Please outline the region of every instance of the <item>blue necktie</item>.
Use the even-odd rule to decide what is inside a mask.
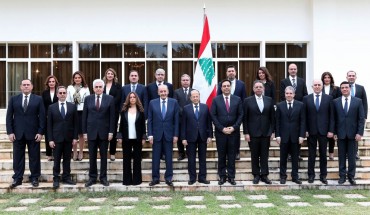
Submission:
[[[317,112],[319,109],[319,96],[321,95],[317,94],[316,97],[315,104]]]
[[[351,87],[351,96],[354,97],[355,95],[354,88],[354,84],[352,84]]]
[[[64,120],[65,117],[65,112],[64,103],[61,103],[61,115]]]
[[[164,99],[162,102],[162,117],[164,120],[166,113],[166,106],[165,105],[166,101]]]
[[[345,115],[347,115],[348,109],[348,98],[345,98],[345,103],[344,107]]]
[[[199,116],[198,105],[195,105],[195,114],[197,121],[199,118]]]
[[[136,88],[135,85],[132,85],[132,89],[131,92],[135,92]]]

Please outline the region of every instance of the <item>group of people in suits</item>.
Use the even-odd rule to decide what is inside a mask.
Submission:
[[[89,179],[84,185],[89,188],[99,180],[105,186],[109,186],[107,174],[108,145],[111,161],[115,160],[116,142],[122,143],[123,155],[123,185],[138,185],[142,183],[141,162],[142,147],[148,139],[153,148],[152,163],[152,179],[149,185],[154,186],[160,183],[160,160],[164,159],[166,164],[165,183],[173,187],[173,146],[177,144],[179,154],[178,161],[188,157],[189,186],[196,182],[208,184],[207,176],[206,157],[207,145],[212,141],[214,124],[218,159],[218,184],[223,185],[226,181],[235,186],[235,161],[240,159],[240,127],[243,123],[243,133],[251,151],[251,157],[253,184],[257,184],[261,181],[270,184],[268,163],[270,142],[274,135],[280,147],[280,183],[285,185],[287,177],[287,162],[291,156],[292,168],[291,176],[293,183],[302,184],[298,171],[298,165],[300,157],[300,146],[307,136],[309,149],[308,166],[308,182],[313,183],[315,179],[315,162],[317,145],[319,146],[320,162],[320,181],[326,185],[327,165],[326,151],[329,140],[329,158],[331,158],[330,141],[337,140],[340,176],[339,184],[343,184],[348,176],[350,184],[356,184],[355,177],[357,142],[362,138],[367,112],[366,92],[363,87],[355,83],[356,73],[352,71],[347,73],[347,81],[336,87],[332,75],[328,72],[323,74],[321,80],[314,80],[312,84],[313,93],[308,95],[305,81],[297,76],[297,66],[291,63],[288,67],[289,77],[281,81],[280,88],[281,102],[275,105],[275,92],[274,83],[266,67],[259,67],[252,89],[252,95],[247,97],[244,82],[236,79],[236,66],[229,66],[226,71],[227,79],[221,81],[218,86],[218,96],[214,98],[210,109],[206,104],[200,103],[200,91],[190,88],[191,78],[188,74],[181,75],[181,87],[173,91],[173,85],[165,81],[165,70],[157,69],[155,73],[156,80],[147,86],[139,84],[139,73],[135,70],[130,71],[129,76],[130,83],[121,87],[117,80],[117,75],[114,69],[108,69],[103,79],[93,80],[93,95],[89,90],[81,72],[74,73],[71,86],[59,86],[55,76],[49,76],[45,84],[46,88],[41,97],[31,93],[33,86],[30,79],[23,80],[20,86],[22,93],[10,99],[7,114],[7,132],[13,144],[14,156],[13,166],[14,170],[12,188],[22,184],[25,159],[25,145],[29,151],[31,176],[30,183],[37,188],[41,174],[40,161],[40,142],[44,133],[46,137],[48,160],[54,160],[53,177],[53,187],[58,189],[60,181],[60,163],[63,157],[63,171],[61,181],[66,184],[75,184],[71,177],[70,160],[83,160],[83,142],[88,141],[89,163]],[[100,174],[97,170],[97,149],[100,153]],[[196,174],[196,154],[198,150],[199,174]],[[346,172],[346,157],[348,157],[348,170]],[[147,120],[147,133],[144,127]],[[76,146],[81,145],[78,153]]]

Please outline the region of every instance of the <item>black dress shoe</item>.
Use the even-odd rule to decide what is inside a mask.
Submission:
[[[292,183],[293,182],[297,184],[302,184],[302,181],[299,179],[292,179]]]
[[[272,181],[266,176],[262,176],[261,179],[261,181],[265,183],[266,184],[272,184]]]
[[[356,185],[357,184],[355,180],[356,179],[350,178],[349,177],[349,181],[351,185]]]
[[[313,183],[314,181],[314,177],[309,177],[308,179],[308,183]]]
[[[218,182],[218,185],[222,185],[226,182],[226,178],[220,178]]]
[[[240,160],[240,153],[237,153],[235,157],[235,160]]]
[[[280,184],[286,184],[286,179],[282,178],[280,180]]]
[[[253,184],[258,184],[260,180],[260,176],[255,176],[253,180]]]
[[[327,185],[328,183],[327,179],[325,178],[327,177],[323,177],[321,178],[320,179],[320,180],[322,183]]]
[[[11,183],[9,187],[12,189],[20,185],[22,185],[22,181],[18,181],[14,180],[12,183],[12,185]]]
[[[167,181],[166,179],[165,183],[169,186],[173,186],[173,182],[171,181]]]
[[[236,185],[236,183],[234,179],[233,178],[229,178],[228,181],[231,185]]]
[[[39,185],[39,183],[38,179],[33,179],[31,183],[32,186],[34,187],[38,187]]]
[[[188,181],[188,185],[193,185],[195,182],[196,181]]]
[[[67,179],[62,181],[64,185],[65,184],[72,185],[76,185],[76,183],[70,179]]]
[[[346,179],[345,178],[341,178],[338,180],[338,184],[340,184],[340,185],[345,183]]]
[[[97,181],[90,179],[85,183],[85,187],[89,187],[97,183],[95,182]]]
[[[151,181],[149,184],[149,186],[156,186],[154,185],[159,184],[159,183],[158,179],[157,181]]]
[[[210,184],[210,181],[206,180],[200,180],[197,182],[205,184]]]
[[[60,181],[56,180],[54,181],[53,182],[53,189],[58,189],[59,187],[59,182]]]
[[[104,186],[109,186],[109,183],[107,179],[103,179],[99,181],[101,182],[100,183]]]

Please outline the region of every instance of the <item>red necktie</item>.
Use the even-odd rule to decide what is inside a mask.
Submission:
[[[100,104],[99,100],[100,96],[98,94],[96,102],[96,110],[99,110],[100,106]]]
[[[230,109],[229,104],[228,97],[225,97],[226,101],[226,109],[229,114]]]

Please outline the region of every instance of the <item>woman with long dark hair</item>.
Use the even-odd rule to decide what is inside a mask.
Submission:
[[[256,80],[260,80],[264,85],[265,90],[264,91],[264,95],[272,98],[272,99],[275,105],[275,94],[276,96],[275,89],[275,85],[269,72],[267,68],[265,67],[259,67],[259,68],[256,75]],[[254,95],[253,89],[252,91],[252,95]]]
[[[121,114],[121,118],[119,130],[121,136],[120,138],[118,134],[119,141],[122,141],[123,157],[123,185],[138,185],[142,183],[141,160],[142,150],[142,146],[145,142],[146,138],[145,130],[145,118],[144,109],[142,104],[137,94],[131,91],[126,98],[122,108]],[[131,173],[131,158],[133,158],[133,170]]]

